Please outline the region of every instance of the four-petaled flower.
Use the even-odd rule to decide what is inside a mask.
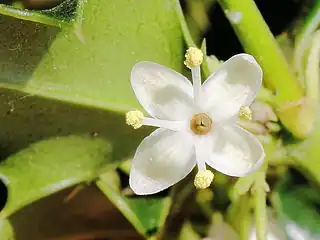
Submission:
[[[243,108],[247,111],[261,85],[262,77],[262,70],[253,57],[247,54],[239,54],[234,56],[227,61],[201,85],[200,65],[202,60],[202,52],[198,49],[192,48],[187,51],[185,64],[191,69],[192,74],[193,86],[187,78],[177,72],[155,63],[149,62],[139,62],[133,68],[131,74],[131,84],[138,100],[143,107],[153,118],[146,117],[139,111],[132,111],[127,114],[127,123],[136,128],[144,125],[160,127],[142,141],[135,154],[130,174],[130,186],[136,194],[143,195],[156,193],[169,187],[187,176],[197,163],[198,171],[195,180],[195,186],[199,188],[206,188],[212,183],[213,173],[206,169],[206,164],[227,175],[240,177],[247,175],[258,168],[262,163],[265,156],[263,148],[261,144],[254,135],[236,125],[239,115],[250,116],[248,112],[240,113]]]

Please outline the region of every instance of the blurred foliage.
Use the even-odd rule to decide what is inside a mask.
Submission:
[[[277,184],[273,198],[274,204],[279,214],[279,218],[282,222],[283,225],[290,225],[296,224],[309,233],[309,237],[314,236],[320,236],[320,208],[319,204],[320,200],[320,189],[316,188],[309,184],[305,183],[296,183],[295,178],[297,179],[297,176],[294,177],[293,174],[289,174],[284,175],[278,184]],[[301,175],[298,179],[301,178]]]

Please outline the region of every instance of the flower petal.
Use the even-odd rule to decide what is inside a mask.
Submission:
[[[159,128],[144,139],[138,148],[134,157],[129,180],[130,186],[135,193],[141,195],[154,194],[171,186],[179,181],[189,174],[195,165],[195,154],[191,135],[187,133],[168,130]]]
[[[131,84],[136,96],[140,103],[150,115],[156,118],[167,120],[184,120],[191,117],[193,112],[192,108],[195,104],[193,98],[193,90],[190,81],[182,75],[168,68],[158,64],[150,62],[138,62],[133,68],[131,74]]]
[[[211,113],[215,121],[220,121],[231,118],[238,114],[240,107],[244,105],[250,105],[254,99],[257,92],[261,86],[262,78],[262,71],[259,65],[251,55],[245,54],[239,54],[232,57],[221,65],[222,66],[205,81],[202,87],[202,95],[201,97],[202,107]]]
[[[213,139],[212,152],[209,158],[206,162],[212,167],[217,170],[227,175],[240,177],[245,176],[254,171],[261,166],[265,156],[264,150],[261,144],[257,138],[253,135],[247,131],[235,125],[236,126],[225,126],[221,129],[217,129],[213,134]]]

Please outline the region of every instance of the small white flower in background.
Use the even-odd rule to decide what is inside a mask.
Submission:
[[[212,172],[206,169],[206,164],[225,174],[238,177],[247,175],[258,168],[262,163],[265,156],[263,148],[261,144],[254,135],[236,125],[239,115],[243,117],[250,116],[249,107],[261,85],[262,75],[262,70],[253,57],[247,54],[239,54],[234,56],[227,61],[201,85],[200,65],[203,57],[202,52],[196,48],[191,48],[187,51],[185,64],[191,69],[192,74],[193,86],[187,78],[177,72],[158,64],[150,62],[139,62],[133,68],[131,74],[131,85],[140,103],[153,118],[146,117],[139,111],[132,111],[127,114],[127,124],[131,125],[136,129],[143,125],[160,127],[142,141],[135,154],[130,174],[130,186],[136,194],[143,195],[156,193],[173,185],[188,175],[197,164],[198,170],[194,183],[197,188],[205,188],[209,187],[214,177]]]

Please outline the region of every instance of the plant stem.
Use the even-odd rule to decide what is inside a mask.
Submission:
[[[306,96],[317,103],[319,99],[319,88],[320,72],[319,68],[320,60],[319,51],[320,53],[320,29],[313,34],[313,35],[311,43],[311,47],[307,63],[305,77],[306,75]]]
[[[270,30],[265,22],[253,0],[219,0],[219,2],[236,33],[243,46],[245,51],[253,55],[262,67],[264,74],[264,81],[267,86],[276,93],[277,102],[283,104],[300,100],[303,96],[303,91],[299,83],[292,72],[291,72],[287,63]],[[296,137],[303,138],[306,136],[302,123],[298,121],[296,117],[299,113],[300,106],[297,105],[286,109],[286,111],[279,112],[279,116],[283,123]]]
[[[193,184],[193,180],[195,175],[194,173],[188,176],[182,181],[176,184],[172,189],[170,195],[172,203],[169,213],[166,219],[165,224],[156,239],[163,240],[169,240],[178,239],[186,219],[188,219],[190,214],[190,209],[192,209],[195,203],[196,190]]]
[[[266,240],[267,238],[267,219],[266,200],[265,179],[265,173],[264,171],[259,174],[259,175],[256,180],[255,186],[254,189],[254,209],[255,213],[256,229],[256,234],[257,240]]]
[[[203,61],[201,65],[201,69],[205,79],[206,79],[210,76],[211,72],[210,72],[208,63],[207,58],[207,52],[206,43],[206,39],[203,39],[201,46],[201,49],[204,55],[204,57]]]
[[[252,216],[250,212],[251,208],[249,197],[247,193],[245,193],[232,203],[228,210],[228,221],[239,234],[239,239],[241,240],[245,240],[249,239],[249,235],[251,230],[252,224]]]
[[[175,5],[176,10],[177,14],[181,27],[184,38],[186,42],[189,47],[196,47],[196,45],[192,37],[186,22],[179,0],[172,0]]]
[[[299,170],[305,173],[304,175],[312,181],[314,181],[320,184],[320,174],[319,153],[320,131],[320,122],[318,121],[315,125],[314,130],[311,136],[307,140],[298,142],[294,144],[288,145],[286,146],[287,152],[287,156],[290,162]]]
[[[250,232],[252,225],[252,218],[250,212],[250,208],[248,202],[248,196],[245,195],[241,200],[241,207],[243,207],[239,210],[242,212],[242,217],[243,217],[239,223],[239,230],[240,240],[246,240],[249,238]]]
[[[256,234],[257,240],[266,240],[267,234],[266,228],[267,224],[266,211],[266,202],[265,204],[266,197],[266,193],[264,189],[262,188],[260,188],[256,190],[255,199],[255,205],[256,225]]]
[[[308,15],[303,17],[303,22],[298,25],[302,26],[295,38],[294,59],[293,57],[294,66],[300,80],[300,82],[304,83],[305,79],[305,75],[304,77],[305,71],[306,53],[309,47],[312,40],[312,36],[318,27],[320,23],[320,1],[316,1],[316,2],[312,9]]]

